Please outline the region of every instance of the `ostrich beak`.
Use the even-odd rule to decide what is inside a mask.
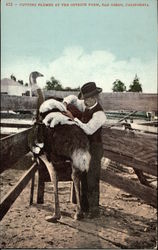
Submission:
[[[39,72],[39,77],[44,77],[44,75],[40,73]]]

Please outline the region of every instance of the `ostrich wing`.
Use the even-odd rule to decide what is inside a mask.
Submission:
[[[43,123],[47,126],[54,127],[59,124],[63,125],[64,124],[70,124],[68,125],[76,124],[76,122],[71,120],[70,118],[66,116],[59,112],[51,112],[53,113],[49,113],[45,118],[43,121]]]
[[[44,101],[40,107],[39,111],[41,112],[39,113],[43,113],[53,109],[59,109],[59,111],[65,111],[65,112],[67,111],[66,108],[63,103],[62,103],[58,101],[53,99],[48,99],[50,100],[46,100],[45,103]]]

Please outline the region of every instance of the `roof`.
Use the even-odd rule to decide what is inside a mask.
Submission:
[[[6,86],[10,86],[8,85],[15,86],[23,86],[18,82],[8,78],[3,78],[1,81],[1,86],[5,85]]]

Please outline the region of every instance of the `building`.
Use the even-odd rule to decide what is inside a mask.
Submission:
[[[30,96],[30,88],[29,86],[25,86],[16,81],[15,81],[12,79],[7,78],[3,78],[1,81],[1,94],[5,94],[12,95],[20,96],[25,95]]]

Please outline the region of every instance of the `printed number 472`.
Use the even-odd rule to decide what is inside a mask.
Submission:
[[[6,6],[13,6],[13,3],[12,2],[8,2],[7,1]]]

